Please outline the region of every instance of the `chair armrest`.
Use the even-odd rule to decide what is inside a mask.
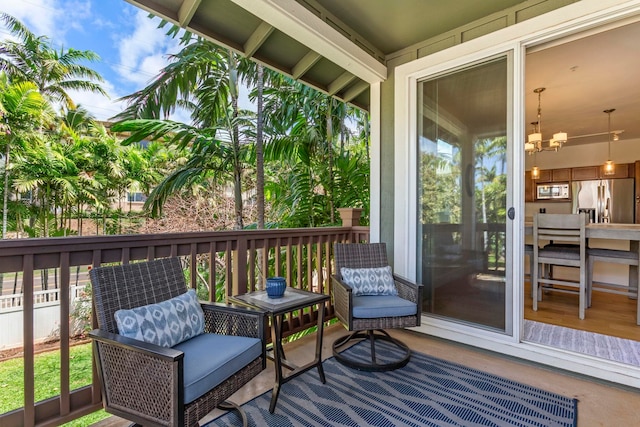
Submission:
[[[108,412],[116,414],[127,414],[127,418],[135,417],[135,421],[140,424],[175,425],[184,405],[182,400],[184,391],[183,374],[184,352],[143,342],[100,330],[94,330],[88,334],[93,340],[94,354],[102,387],[103,403]],[[126,408],[126,412],[122,412],[122,408]]]
[[[95,340],[106,344],[124,348],[132,352],[139,352],[154,357],[172,362],[183,358],[184,354],[181,351],[137,340],[97,329],[88,333],[89,337]]]
[[[393,276],[398,293],[401,298],[409,300],[415,303],[417,303],[421,301],[420,295],[421,297],[422,286],[421,284],[417,284],[403,277],[394,274]]]
[[[422,303],[423,284],[417,284],[403,277],[394,274],[393,276],[399,296],[404,299],[414,302],[417,306],[417,310],[418,326],[420,323]]]
[[[350,330],[352,326],[352,309],[353,301],[352,288],[341,280],[335,275],[331,275],[332,283],[332,295],[335,314],[342,323],[347,325]]]
[[[220,334],[258,338],[265,342],[267,329],[266,312],[257,308],[245,307],[235,305],[218,303],[202,303],[201,305],[205,315],[205,332]]]

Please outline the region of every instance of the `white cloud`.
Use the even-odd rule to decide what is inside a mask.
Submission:
[[[82,32],[86,31],[82,25],[85,20],[90,19],[92,15],[91,2],[84,0],[80,1],[71,1],[64,5],[65,11],[62,26],[66,28],[72,28]]]
[[[155,54],[141,58],[139,66],[137,68],[138,73],[129,74],[129,80],[134,83],[141,86],[145,86],[150,83],[151,80],[157,76],[160,70],[168,64],[166,55],[162,54]]]
[[[82,107],[91,113],[96,119],[106,121],[119,113],[126,107],[122,101],[116,100],[124,94],[118,94],[114,85],[110,81],[105,81],[102,85],[103,89],[109,94],[110,99],[100,94],[92,93],[84,91],[67,91],[77,105]]]
[[[57,23],[63,15],[63,11],[57,0],[48,0],[10,1],[3,1],[2,11],[16,18],[29,28],[36,36],[45,35],[54,39],[62,39],[65,31],[64,26]]]
[[[171,113],[170,120],[183,123],[190,124],[191,122],[190,114],[186,111],[178,108],[172,115]]]
[[[135,24],[133,33],[129,35],[120,35],[119,49],[120,64],[115,70],[125,81],[140,85],[146,84],[168,63],[167,54],[179,51],[178,41],[165,36],[166,29],[158,29],[159,18],[150,19],[145,11],[137,11],[135,15]]]

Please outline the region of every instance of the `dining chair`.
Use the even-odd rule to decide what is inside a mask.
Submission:
[[[624,250],[600,248],[587,248],[588,260],[587,304],[587,307],[591,307],[592,295],[593,290],[617,294],[633,296],[637,297],[638,293],[638,287],[639,279],[635,279],[635,290],[631,285],[617,285],[609,283],[594,282],[593,276],[594,266],[595,262],[602,262],[620,265],[636,266],[637,268],[640,264],[639,251],[635,250]]]
[[[529,282],[531,286],[531,292],[532,298],[535,298],[535,295],[532,282],[534,265],[534,255],[533,244],[525,244],[524,247],[524,253],[526,258],[527,256],[529,263],[529,272],[528,276]],[[527,276],[527,274],[524,275]]]
[[[542,300],[542,287],[546,291],[552,291],[579,294],[579,318],[584,319],[587,302],[588,257],[587,253],[586,226],[588,222],[588,216],[584,214],[534,214],[533,241],[533,251],[534,267],[532,272],[533,300],[533,310],[538,311],[538,302]],[[579,270],[579,281],[565,279],[558,275],[550,276],[549,271],[552,266],[574,267]],[[555,245],[548,245],[548,241],[553,241]]]

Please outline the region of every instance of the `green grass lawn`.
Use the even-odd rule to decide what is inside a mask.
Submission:
[[[23,370],[23,358],[17,358],[0,362],[0,414],[22,407],[24,401]],[[60,391],[60,350],[56,350],[36,355],[34,368],[35,376],[35,402],[59,395]],[[73,390],[91,384],[92,376],[92,354],[91,343],[70,347],[70,389]],[[102,410],[63,425],[78,427],[89,425],[110,416]]]

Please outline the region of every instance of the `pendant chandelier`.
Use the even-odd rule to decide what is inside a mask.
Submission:
[[[550,140],[543,140],[541,126],[541,93],[547,88],[541,87],[533,90],[538,96],[537,121],[533,122],[534,128],[532,133],[528,135],[527,141],[525,143],[525,152],[529,154],[545,150],[549,150],[558,151],[567,140],[568,136],[566,132],[556,132]]]
[[[611,159],[611,143],[612,139],[611,126],[611,113],[615,111],[615,109],[608,109],[606,110],[602,111],[608,115],[608,133],[607,131],[608,139],[608,156],[606,161],[603,167],[603,174],[609,176],[615,174],[615,165]]]

